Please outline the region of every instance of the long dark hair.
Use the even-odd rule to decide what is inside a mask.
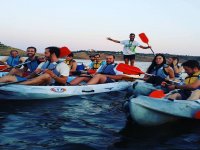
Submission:
[[[147,70],[147,73],[151,73],[155,66],[156,68],[157,66],[157,69],[161,67],[165,64],[166,64],[166,59],[164,55],[159,53],[157,54],[156,55],[153,60],[151,64]],[[163,62],[158,66],[156,63],[156,59],[159,55],[160,56],[163,58]]]

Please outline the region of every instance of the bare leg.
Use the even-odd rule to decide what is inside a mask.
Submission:
[[[167,98],[172,99],[181,100],[182,98],[182,97],[179,93],[175,93],[173,94],[168,96]]]
[[[77,85],[81,83],[83,81],[87,82],[88,81],[92,78],[89,77],[77,77],[71,81],[70,84],[73,85]]]
[[[45,73],[46,74],[43,74],[30,80],[25,81],[20,83],[20,84],[29,85],[44,85],[49,84],[51,80],[51,76],[50,75]]]
[[[98,75],[95,75],[92,79],[88,81],[88,84],[92,84],[105,83],[107,78],[106,76],[101,74],[96,74]]]
[[[128,65],[129,64],[129,60],[130,59],[126,58],[124,60],[126,65],[127,64]]]
[[[4,76],[0,78],[0,82],[16,82],[17,80],[15,76],[11,75],[8,75]]]
[[[133,58],[130,62],[131,64],[129,65],[134,66],[134,64],[135,60]]]
[[[195,90],[195,92],[194,90],[188,99],[189,100],[196,100],[200,99],[200,90]]]
[[[17,75],[22,76],[23,75],[23,71],[21,69],[17,68],[13,68],[9,73],[9,75]]]

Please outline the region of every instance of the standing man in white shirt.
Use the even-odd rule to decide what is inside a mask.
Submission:
[[[130,61],[130,65],[133,66],[134,66],[135,58],[136,51],[135,53],[136,46],[137,47],[141,47],[139,48],[146,49],[151,48],[151,46],[146,46],[146,47],[141,45],[136,41],[134,41],[135,37],[135,34],[134,33],[130,33],[130,40],[125,40],[121,41],[115,40],[109,37],[106,39],[112,41],[116,43],[120,43],[120,44],[124,45],[123,52],[125,64],[129,64]]]

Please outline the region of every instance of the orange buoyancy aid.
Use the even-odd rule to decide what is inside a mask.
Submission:
[[[195,82],[200,79],[200,71],[197,72],[190,76],[186,77],[184,82],[186,83],[184,84],[191,84]]]
[[[93,69],[97,70],[101,65],[102,63],[102,61],[98,62],[94,62],[92,70]]]
[[[72,59],[73,60],[65,60],[64,63],[65,63],[70,67],[68,68],[72,69],[73,63],[74,62],[76,61]]]

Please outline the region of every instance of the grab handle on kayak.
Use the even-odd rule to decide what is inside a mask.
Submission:
[[[95,92],[95,90],[82,90],[83,93],[91,93]]]

